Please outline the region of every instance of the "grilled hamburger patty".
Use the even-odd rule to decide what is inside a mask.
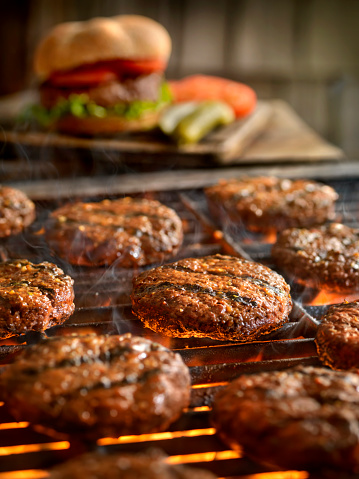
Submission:
[[[67,98],[74,93],[79,94],[86,94],[87,97],[96,104],[105,107],[112,107],[120,103],[129,103],[135,101],[143,101],[158,102],[160,86],[163,81],[163,74],[153,73],[151,74],[138,76],[137,78],[127,78],[120,82],[115,80],[89,87],[68,87],[56,87],[46,81],[40,88],[41,102],[46,108],[51,109],[63,98]]]
[[[163,430],[181,414],[183,407],[188,406],[190,394],[190,376],[187,368],[179,355],[151,341],[126,334],[110,336],[55,337],[28,348],[23,353],[14,363],[8,366],[0,379],[8,407],[16,420],[22,420],[51,427],[56,430],[93,438],[104,436],[116,437],[120,435],[148,433]]]
[[[20,259],[0,263],[0,338],[5,338],[12,335],[24,333],[31,330],[36,331],[43,331],[55,325],[62,324],[75,310],[74,301],[73,279],[68,276],[54,264],[47,262],[34,264],[27,260]]]
[[[207,337],[219,339],[242,341],[253,340],[266,333],[281,327],[287,320],[292,307],[289,287],[281,276],[263,265],[229,256],[215,255],[199,258],[189,258],[144,272],[134,279],[132,297],[133,312],[151,329],[168,336],[183,337]]]
[[[352,291],[359,288],[359,229],[354,229],[338,223],[333,223],[325,226],[308,229],[289,229],[282,232],[278,237],[272,249],[272,257],[276,264],[290,277],[305,281],[308,286],[317,287],[322,289],[342,291]]]
[[[182,243],[183,238],[182,223],[175,211],[154,200],[127,198],[112,200],[106,200],[96,203],[85,203],[81,202],[65,205],[52,213],[46,227],[46,236],[50,245],[58,255],[66,259],[73,264],[90,266],[111,264],[115,262],[117,266],[126,267],[141,266],[162,261],[166,258],[175,255]]]
[[[321,322],[318,328],[315,341],[319,357],[324,364],[334,369],[345,370],[354,368],[359,369],[359,300],[349,303],[345,302],[331,306],[325,314],[321,318]]]
[[[0,238],[8,237],[8,236],[20,233],[23,229],[31,224],[34,220],[36,215],[34,203],[20,190],[5,186],[0,186]]]
[[[219,392],[214,401],[212,421],[222,439],[233,448],[243,447],[244,451],[256,460],[283,468],[297,468],[338,467],[344,470],[359,471],[359,457],[357,452],[359,447],[359,378],[357,374],[332,370],[318,367],[300,367],[276,372],[263,372],[258,374],[241,376]]]
[[[89,453],[74,459],[53,469],[49,479],[83,479],[84,476],[93,479],[182,479],[215,479],[215,477],[211,472],[182,465],[173,465],[165,463],[165,456],[157,451],[152,450],[145,453],[132,454],[128,453],[106,455],[95,453]]]
[[[223,180],[217,185],[210,187],[205,190],[210,209],[215,217],[226,225],[229,219],[236,223],[242,223],[250,230],[261,232],[279,231],[284,228],[307,226],[323,223],[328,220],[334,218],[335,214],[334,204],[338,197],[337,193],[330,187],[313,181],[283,179],[272,177],[257,177],[249,178],[245,177],[240,179],[228,180]]]

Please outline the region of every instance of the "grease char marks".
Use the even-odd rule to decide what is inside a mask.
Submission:
[[[323,469],[339,469],[337,477],[342,477],[341,472],[345,471],[358,472],[359,466],[358,450],[359,444],[359,378],[358,374],[331,370],[326,368],[298,366],[292,369],[240,376],[216,396],[213,407],[212,421],[222,439],[234,449],[242,447],[247,454],[256,460],[276,467],[302,470]]]
[[[241,341],[253,340],[268,332],[277,329],[287,321],[292,305],[288,286],[281,276],[263,265],[230,256],[215,255],[199,258],[189,258],[144,272],[135,279],[132,296],[133,312],[142,320],[146,326],[165,335],[179,337],[209,337],[215,339],[221,339]]]
[[[188,406],[190,391],[190,378],[189,373],[180,356],[153,342],[128,335],[100,336],[91,335],[79,337],[52,338],[29,348],[12,364],[4,372],[1,380],[10,411],[16,420],[27,420],[34,424],[42,424],[57,430],[93,439],[103,436],[116,437],[120,435],[155,432],[164,429],[181,414],[183,407]]]
[[[354,291],[359,289],[359,230],[337,223],[326,225],[309,229],[303,228],[299,229],[295,228],[282,231],[272,249],[272,256],[277,265],[290,277],[302,279],[309,286],[321,288],[333,291]]]
[[[283,228],[309,226],[320,224],[335,217],[334,204],[338,197],[337,193],[329,186],[311,180],[294,180],[271,177],[244,177],[239,179],[223,180],[218,184],[210,187],[205,190],[210,209],[215,217],[221,220],[225,224],[230,220],[236,223],[242,223],[250,230],[265,233],[282,230]]]
[[[334,369],[340,370],[359,369],[359,300],[353,302],[337,304],[330,307],[326,313],[321,318],[321,322],[318,328],[315,341],[319,357],[324,364]]]
[[[43,331],[55,325],[62,324],[73,312],[75,308],[74,303],[73,279],[68,276],[54,264],[47,262],[35,264],[23,259],[0,263],[0,337],[4,338],[17,334],[25,333],[32,330],[37,331]]]
[[[49,243],[56,253],[73,264],[90,266],[115,264],[127,268],[145,265],[161,261],[176,254],[183,241],[182,223],[175,211],[154,200],[127,198],[112,200],[106,200],[96,203],[77,203],[65,205],[52,213],[46,228],[46,235]]]

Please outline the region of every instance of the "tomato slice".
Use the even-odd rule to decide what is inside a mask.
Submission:
[[[175,102],[192,101],[217,100],[225,102],[232,107],[237,118],[244,117],[253,111],[256,105],[257,97],[255,92],[252,88],[245,84],[219,77],[203,75],[192,75],[181,80],[169,81],[170,87]]]
[[[156,71],[162,71],[166,68],[166,63],[160,59],[150,60],[116,60],[100,62],[92,65],[86,65],[69,71],[55,72],[50,78],[51,84],[58,87],[71,87],[90,86],[109,81],[115,80],[124,75],[132,75],[149,74]]]
[[[117,76],[115,72],[104,69],[94,69],[92,70],[77,70],[79,71],[74,70],[66,72],[58,72],[52,75],[50,79],[52,85],[59,87],[71,87],[90,86],[109,81],[116,80]]]
[[[120,71],[132,73],[143,74],[147,74],[158,71],[164,71],[166,67],[166,62],[161,59],[153,59],[151,60],[123,60],[119,61],[119,67]]]

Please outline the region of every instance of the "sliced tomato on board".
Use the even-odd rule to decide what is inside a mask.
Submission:
[[[256,105],[257,99],[255,91],[247,85],[220,77],[201,75],[193,75],[180,80],[169,81],[171,91],[175,102],[192,101],[217,100],[222,101],[232,107],[237,118],[244,117],[253,111]]]
[[[50,78],[52,85],[59,87],[70,87],[89,86],[110,81],[115,80],[125,74],[135,75],[148,74],[157,71],[164,71],[166,64],[161,58],[155,60],[116,60],[100,62],[96,64],[82,66],[72,70],[59,72],[55,72]]]

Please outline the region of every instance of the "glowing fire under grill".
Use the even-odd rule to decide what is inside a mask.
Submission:
[[[4,242],[1,248],[2,259],[24,257],[32,261],[49,260],[55,262],[75,279],[76,311],[67,323],[47,331],[47,335],[59,335],[95,333],[131,333],[151,339],[179,352],[190,369],[192,378],[192,393],[190,406],[178,421],[162,433],[99,439],[96,443],[84,444],[40,428],[32,429],[27,422],[16,423],[7,411],[6,404],[0,403],[0,479],[21,478],[36,479],[48,477],[50,467],[88,450],[132,452],[142,451],[150,447],[158,447],[168,454],[168,461],[173,464],[186,463],[211,470],[220,477],[250,479],[303,479],[310,476],[306,471],[276,471],[263,466],[241,454],[228,449],[217,436],[210,422],[211,401],[218,390],[241,373],[277,370],[300,364],[319,364],[314,341],[318,318],[329,303],[342,301],[341,296],[330,296],[322,291],[313,291],[298,283],[292,285],[292,295],[295,303],[287,324],[263,340],[252,343],[237,343],[200,339],[180,339],[163,337],[145,328],[132,314],[129,298],[132,277],[139,271],[72,267],[51,255],[41,233],[41,225],[48,211],[59,205],[50,199],[38,203],[38,220],[24,238],[17,238]],[[202,190],[192,190],[180,193],[170,192],[155,193],[151,196],[174,208],[181,215],[185,228],[185,243],[175,259],[219,253],[242,255],[261,262],[271,267],[269,239],[253,235],[242,237],[233,231],[218,232],[209,218]],[[4,340],[0,344],[0,361],[3,365],[12,361],[18,352],[30,343],[38,340],[39,334],[29,334]],[[353,226],[358,224],[359,194],[353,187],[352,195],[346,194],[345,201],[337,205],[337,220]]]

